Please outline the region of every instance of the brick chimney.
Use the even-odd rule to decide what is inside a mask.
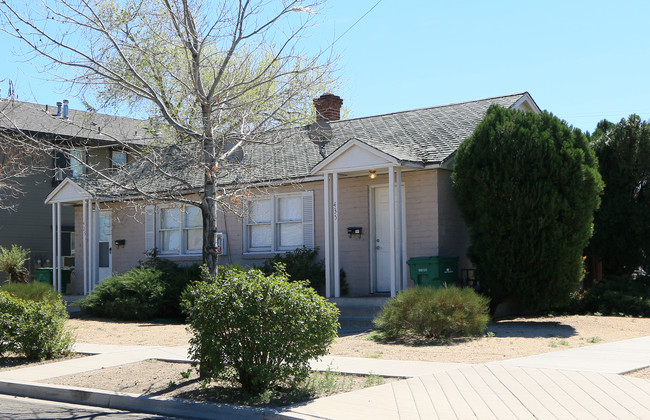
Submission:
[[[340,113],[343,101],[340,97],[330,93],[326,93],[313,100],[317,115],[317,122],[337,121],[340,120]]]

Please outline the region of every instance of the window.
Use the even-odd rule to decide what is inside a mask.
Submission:
[[[81,176],[85,173],[85,169],[84,165],[86,161],[86,154],[84,150],[80,149],[74,149],[70,151],[70,168],[73,178],[77,178]]]
[[[245,248],[247,252],[273,252],[290,251],[303,246],[313,249],[313,191],[295,194],[281,194],[273,195],[250,202],[248,216],[245,225]]]
[[[158,248],[161,254],[198,254],[202,252],[202,218],[200,209],[193,206],[175,207],[164,207],[159,209],[158,238]]]
[[[127,160],[126,152],[122,151],[115,150],[111,150],[111,168],[120,168],[122,167],[126,164]]]

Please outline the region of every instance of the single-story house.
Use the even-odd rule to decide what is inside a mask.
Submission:
[[[451,175],[454,155],[461,142],[470,136],[490,105],[535,112],[540,109],[526,92],[472,101],[340,121],[341,98],[327,93],[314,101],[319,117],[315,124],[288,130],[285,140],[277,144],[264,144],[245,150],[243,158],[257,173],[258,180],[264,179],[264,193],[250,195],[246,215],[240,216],[223,210],[218,221],[223,233],[221,263],[259,264],[265,258],[304,246],[317,247],[326,265],[326,296],[340,297],[340,268],[345,271],[350,295],[394,294],[412,284],[406,261],[417,256],[459,256],[459,270],[470,269],[472,265],[465,255],[469,240],[467,229],[453,196]],[[145,258],[145,252],[156,247],[158,256],[179,262],[198,262],[201,258],[201,215],[197,208],[161,203],[136,206],[137,200],[105,190],[101,183],[66,179],[44,201],[52,206],[73,205],[75,211],[75,231],[77,248],[75,293],[87,293],[105,277],[114,272],[125,272]],[[152,188],[172,188],[147,172],[145,164],[134,162],[132,176],[152,183]],[[187,172],[191,169],[180,166],[174,170]],[[197,171],[197,183],[202,180],[202,173]]]

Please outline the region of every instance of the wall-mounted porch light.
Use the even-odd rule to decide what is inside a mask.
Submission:
[[[376,170],[371,170],[370,169],[369,174],[370,179],[375,179],[377,175],[376,172]]]

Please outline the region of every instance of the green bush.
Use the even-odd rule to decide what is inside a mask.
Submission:
[[[12,283],[6,284],[0,287],[0,290],[7,292],[13,296],[20,299],[41,302],[54,303],[61,300],[61,294],[54,290],[52,286],[46,283],[38,282],[32,282],[28,283]]]
[[[606,315],[621,315],[650,317],[650,277],[642,276],[637,278],[612,276],[604,279],[586,291],[574,293],[568,306],[555,309],[555,312],[580,314],[599,313]]]
[[[61,356],[70,353],[73,340],[72,336],[65,328],[65,322],[68,316],[64,303],[60,300],[51,303],[30,301],[17,298],[1,290],[0,295],[0,356],[4,356],[8,352],[23,355],[30,359],[47,359]]]
[[[238,382],[245,392],[257,393],[277,383],[295,384],[305,379],[309,373],[309,359],[324,355],[336,336],[338,326],[338,310],[335,305],[322,298],[304,282],[290,282],[286,273],[281,269],[268,276],[258,269],[245,270],[240,267],[223,267],[218,277],[192,285],[190,291],[191,298],[183,301],[188,317],[189,329],[194,336],[190,341],[190,353],[194,359],[199,361],[201,376],[207,379],[223,379],[233,383]]]
[[[127,320],[149,320],[155,318],[174,318],[183,317],[180,307],[181,293],[191,281],[199,280],[200,274],[198,266],[186,267],[180,267],[169,261],[158,260],[153,263],[140,266],[122,274],[118,274],[106,279],[86,297],[78,302],[80,307],[89,314],[94,316]]]
[[[295,250],[281,254],[277,254],[273,257],[265,261],[261,268],[264,273],[268,275],[274,273],[277,264],[282,264],[291,281],[308,281],[311,287],[323,295],[325,284],[325,280],[326,274],[324,261],[317,259],[319,248],[310,249],[303,247]],[[349,287],[346,280],[346,273],[341,269],[340,276],[341,294],[345,296],[348,292]]]
[[[12,245],[10,249],[0,246],[0,270],[6,272],[10,277],[10,282],[16,282],[25,283],[29,281],[29,272],[24,268],[24,264],[28,261],[29,249],[26,250],[17,245]]]
[[[388,338],[396,338],[414,334],[428,338],[443,339],[462,336],[476,336],[483,333],[489,321],[489,300],[468,288],[461,289],[454,286],[443,288],[418,287],[404,290],[386,304],[374,321],[375,327]]]
[[[583,276],[583,251],[592,233],[593,215],[599,204],[603,185],[598,169],[598,162],[584,134],[548,112],[536,113],[502,108],[494,104],[469,138],[462,143],[457,152],[453,175],[455,196],[469,229],[471,245],[468,250],[468,256],[476,267],[476,277],[480,282],[482,292],[490,296],[493,307],[507,300],[532,309],[541,309],[560,305],[566,302],[570,293],[578,289]]]

